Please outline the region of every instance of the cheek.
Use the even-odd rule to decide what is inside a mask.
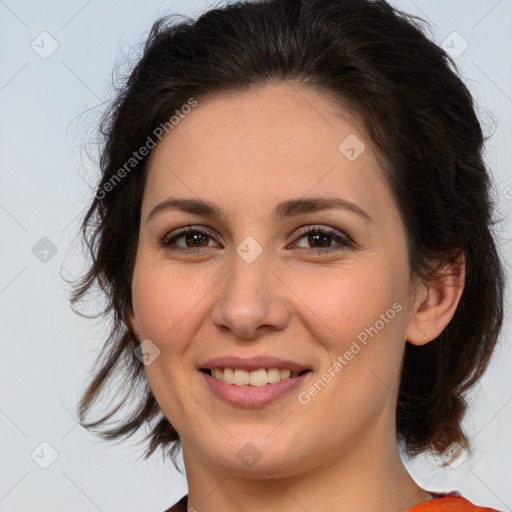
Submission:
[[[336,417],[345,418],[347,408],[370,422],[371,411],[380,411],[393,396],[391,390],[396,389],[404,346],[404,326],[406,322],[406,308],[404,302],[404,292],[408,283],[405,272],[397,271],[381,261],[372,265],[368,264],[346,268],[336,274],[331,273],[329,279],[317,280],[315,286],[308,280],[295,280],[297,294],[309,306],[303,310],[302,324],[308,324],[315,340],[325,351],[326,357],[320,372],[329,382],[324,389],[321,385],[307,390],[305,400],[312,398],[311,408],[321,417],[326,409]],[[330,273],[324,271],[324,276]]]
[[[132,287],[133,306],[137,324],[142,339],[148,339],[158,347],[160,353],[155,362],[145,367],[146,374],[149,384],[158,403],[168,418],[172,418],[172,425],[179,430],[189,429],[189,425],[183,418],[187,417],[185,412],[190,406],[188,393],[183,393],[183,386],[179,384],[188,378],[187,371],[182,363],[197,325],[195,320],[199,312],[200,300],[211,286],[203,286],[196,272],[194,277],[168,265],[148,260],[142,254],[135,265]]]
[[[313,429],[318,422],[324,422],[326,413],[331,418],[337,418],[332,424],[332,436],[338,436],[340,429],[345,431],[346,437],[356,436],[365,424],[372,425],[384,407],[390,407],[395,397],[394,391],[399,382],[399,371],[404,347],[403,332],[406,319],[406,309],[401,291],[405,283],[395,281],[396,276],[382,270],[373,272],[366,267],[357,271],[355,269],[327,282],[312,294],[309,286],[302,291],[310,290],[308,301],[312,311],[304,309],[304,313],[319,327],[313,332],[315,341],[321,344],[327,356],[317,378],[327,381],[326,385],[315,383],[302,394],[302,403],[309,401],[308,425]]]
[[[135,267],[132,285],[132,293],[133,305],[136,319],[141,335],[152,340],[156,345],[160,345],[184,322],[180,322],[198,301],[197,295],[198,291],[190,281],[182,276],[177,272],[172,271],[164,265],[145,261],[144,255],[138,259]]]
[[[401,306],[392,307],[394,303],[401,303],[403,295],[401,291],[405,283],[399,281],[404,277],[395,276],[392,270],[383,265],[372,266],[365,264],[330,272],[325,269],[317,274],[315,279],[294,278],[293,290],[305,307],[301,307],[304,321],[309,316],[308,324],[317,331],[318,341],[331,351],[344,351],[345,345],[359,336],[363,339],[365,331],[377,323],[378,330],[386,333],[398,332],[401,316],[397,311]]]

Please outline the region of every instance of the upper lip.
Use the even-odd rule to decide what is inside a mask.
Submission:
[[[258,356],[249,358],[245,358],[233,356],[224,356],[210,359],[204,362],[200,365],[200,369],[210,369],[221,368],[242,369],[248,371],[258,370],[264,368],[268,369],[272,368],[283,369],[289,369],[290,371],[299,372],[310,369],[308,367],[296,362],[275,357],[267,356]]]

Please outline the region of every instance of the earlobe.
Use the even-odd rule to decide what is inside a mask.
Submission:
[[[439,336],[453,318],[463,292],[465,279],[465,260],[464,253],[460,252],[456,259],[438,272],[436,278],[422,284],[423,290],[418,295],[406,334],[406,340],[415,345],[420,346],[426,344]]]

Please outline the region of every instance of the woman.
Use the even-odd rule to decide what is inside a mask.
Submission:
[[[487,511],[454,492],[441,495],[419,487],[402,464],[399,449],[411,456],[431,450],[448,462],[455,452],[470,452],[470,442],[460,426],[466,410],[465,395],[486,370],[502,325],[503,271],[491,229],[493,209],[489,194],[490,178],[481,156],[483,137],[469,92],[452,67],[449,57],[425,36],[413,18],[395,10],[382,0],[272,0],[231,4],[177,24],[163,18],[155,23],[143,54],[105,118],[101,181],[82,226],[93,262],[74,292],[75,303],[98,284],[108,300],[105,312],[115,319],[96,375],[81,400],[79,413],[83,426],[100,428],[134,395],[140,402],[116,427],[99,431],[106,439],[128,436],[147,422],[151,425],[147,455],[164,448],[174,458],[181,445],[190,492],[168,511],[402,511]],[[85,423],[84,418],[120,367],[128,387],[118,406],[96,421]]]

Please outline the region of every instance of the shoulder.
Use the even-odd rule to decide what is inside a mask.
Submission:
[[[407,512],[500,512],[495,509],[479,506],[474,504],[456,492],[450,493],[430,493],[435,496],[434,499],[430,500],[408,510]]]
[[[185,495],[185,496],[172,506],[164,511],[165,512],[187,512],[187,503],[188,495]]]

